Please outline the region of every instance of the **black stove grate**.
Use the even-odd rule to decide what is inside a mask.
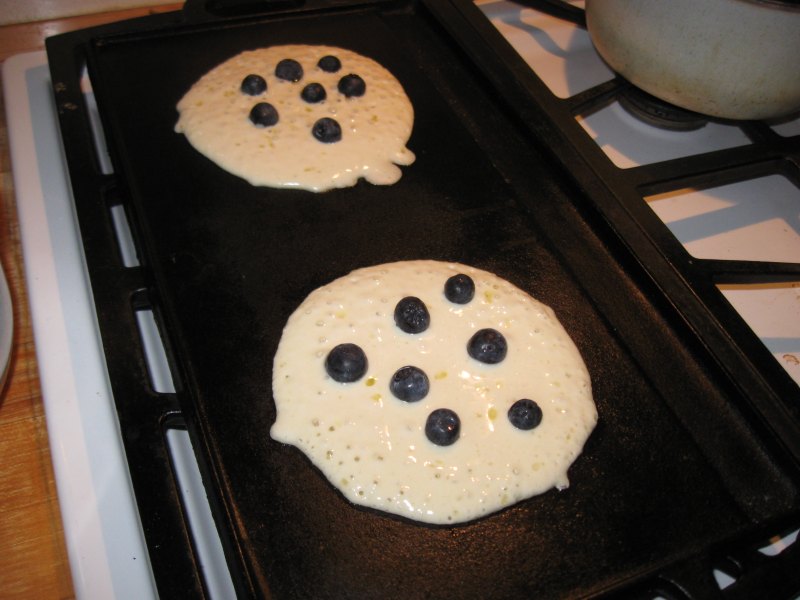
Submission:
[[[486,70],[485,75],[517,93],[507,96],[529,127],[553,152],[586,195],[594,209],[633,252],[660,290],[664,291],[726,372],[730,373],[752,401],[753,408],[778,430],[795,457],[800,459],[800,441],[791,430],[783,430],[783,423],[800,417],[800,389],[721,293],[717,284],[800,282],[800,262],[777,262],[697,258],[688,253],[665,224],[650,209],[643,197],[688,188],[705,189],[774,174],[781,175],[800,190],[800,134],[784,138],[765,122],[712,120],[739,127],[751,143],[624,169],[615,165],[576,120],[591,114],[620,99],[632,85],[619,76],[563,99],[556,96],[491,25],[480,28],[479,36],[490,39],[496,54],[506,63],[517,82],[510,82],[498,73]],[[558,0],[515,0],[516,4],[586,27],[584,9]],[[557,124],[558,131],[552,132],[547,121]]]
[[[782,175],[800,190],[800,136],[785,137],[780,135],[767,123],[760,121],[726,122],[740,128],[751,141],[749,145],[727,148],[624,169],[617,167],[608,158],[597,170],[614,188],[627,209],[661,246],[674,249],[673,235],[651,219],[643,197],[687,188],[706,189],[774,174]],[[680,262],[689,281],[723,283],[768,283],[800,281],[800,262],[784,262],[716,259],[700,259],[688,256]],[[606,106],[609,102],[620,99],[631,84],[619,77],[563,100],[573,117],[586,116]]]

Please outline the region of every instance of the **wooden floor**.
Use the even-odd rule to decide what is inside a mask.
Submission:
[[[4,389],[0,391],[0,600],[29,598],[39,600],[73,598],[74,594],[52,466],[29,311],[22,260],[2,89],[0,82],[0,260],[9,283],[14,307],[14,340],[9,375]],[[46,22],[0,27],[0,62],[17,53],[41,49],[47,36],[104,22],[134,17],[156,11],[175,10],[180,5],[172,4],[155,9],[138,9]]]

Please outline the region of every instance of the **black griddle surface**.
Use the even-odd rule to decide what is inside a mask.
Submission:
[[[127,208],[139,246],[146,290],[157,311],[175,371],[180,409],[195,445],[240,595],[279,598],[530,598],[583,597],[630,590],[685,563],[710,564],[717,547],[768,522],[798,513],[797,468],[741,409],[734,390],[628,256],[581,205],[580,194],[538,141],[523,132],[501,98],[421,3],[378,3],[235,20],[182,24],[103,36],[86,44],[90,72],[115,168],[114,176],[100,179]],[[276,415],[271,393],[272,360],[285,320],[310,291],[356,268],[403,259],[454,260],[497,273],[552,307],[577,344],[591,373],[600,422],[569,473],[571,488],[550,492],[473,523],[450,527],[426,526],[348,504],[296,448],[273,442],[267,433]],[[375,58],[399,78],[415,107],[416,119],[409,147],[418,157],[394,186],[358,185],[321,194],[253,187],[209,162],[173,131],[177,102],[196,78],[244,49],[287,43],[332,44]],[[125,284],[106,257],[94,259],[88,213],[105,210],[76,196],[102,322],[117,318],[103,311],[104,290]],[[106,334],[106,345],[120,344]]]

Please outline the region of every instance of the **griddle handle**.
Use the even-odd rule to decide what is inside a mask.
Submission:
[[[288,9],[294,9],[304,4],[304,0],[186,0],[183,10],[184,18],[190,23],[214,22],[234,18],[272,13]]]

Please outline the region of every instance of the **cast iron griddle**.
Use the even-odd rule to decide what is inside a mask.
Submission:
[[[161,489],[163,428],[182,416],[191,434],[239,594],[244,597],[302,598],[554,598],[682,590],[693,598],[719,594],[710,570],[737,545],[771,525],[796,522],[799,508],[797,466],[755,418],[742,412],[737,392],[615,237],[583,207],[582,194],[537,138],[531,136],[458,44],[452,25],[447,33],[424,1],[279,5],[267,15],[232,18],[169,16],[57,38],[48,45],[62,129],[110,371],[129,458],[151,448],[157,457],[130,464],[161,594],[202,593],[202,585],[175,572],[193,564],[191,558],[164,555],[176,510],[154,505]],[[353,506],[334,490],[298,449],[273,442],[267,434],[276,414],[271,394],[271,363],[285,320],[310,291],[354,269],[384,262],[420,258],[458,261],[497,273],[553,307],[580,349],[591,374],[600,422],[570,474],[571,488],[546,493],[479,521],[454,527],[431,527]],[[254,187],[214,166],[174,131],[176,103],[196,79],[222,61],[248,48],[287,43],[318,43],[345,47],[377,60],[400,79],[416,110],[410,146],[418,159],[394,186],[359,185],[322,194]],[[144,380],[133,390],[126,332],[131,332],[129,312],[143,305],[154,307],[170,354],[178,391],[153,412],[147,403],[160,401]],[[114,166],[114,175],[99,175],[89,149],[87,120],[75,82],[82,55],[87,61]],[[109,235],[108,204],[125,205],[138,243],[141,267],[122,268]],[[156,414],[156,425],[136,422]]]

